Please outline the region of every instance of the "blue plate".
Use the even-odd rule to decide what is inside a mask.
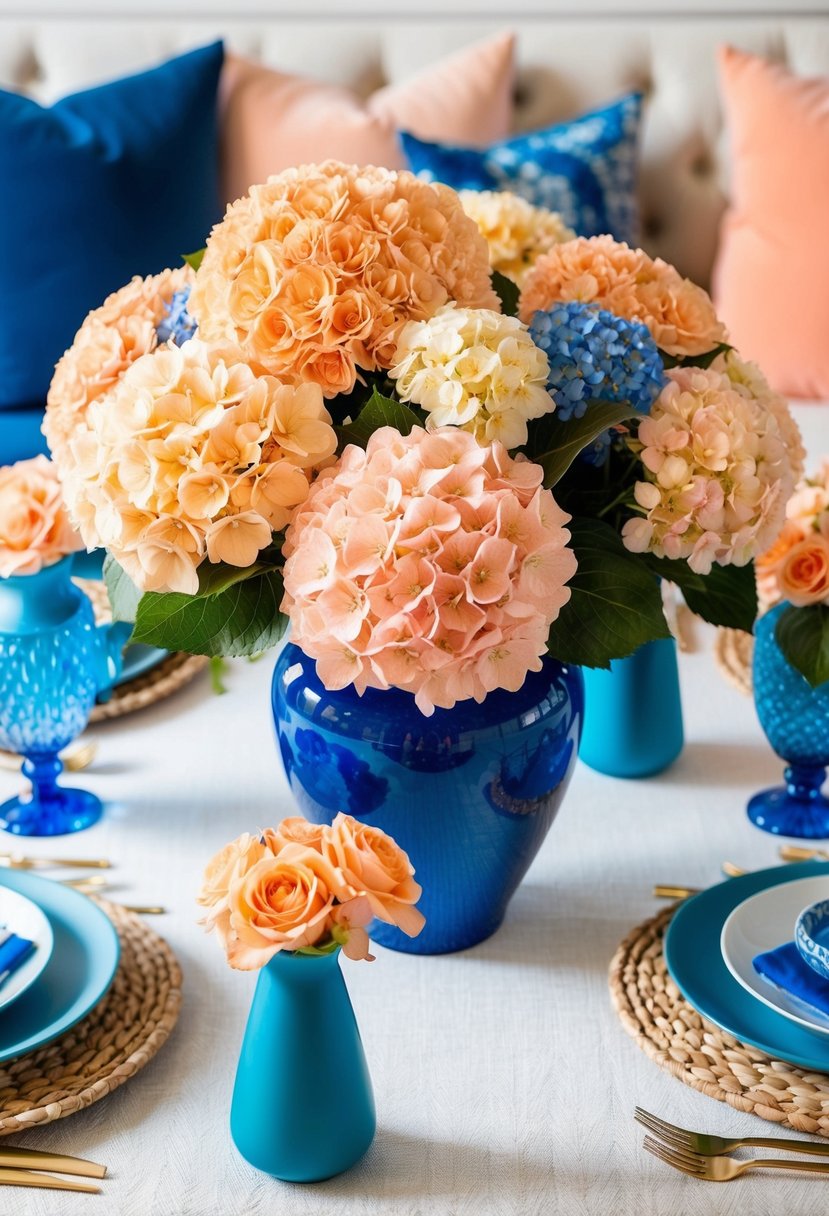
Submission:
[[[116,683],[117,687],[147,672],[167,658],[170,652],[164,649],[146,645],[141,643],[135,643],[127,646],[124,651],[122,672]]]
[[[112,922],[96,904],[74,890],[24,871],[4,870],[0,876],[0,885],[18,892],[36,903],[49,919],[54,935],[54,947],[49,962],[33,985],[12,1004],[0,1012],[0,1062],[18,1057],[53,1040],[76,1024],[99,1002],[111,985],[119,962],[120,944]]]
[[[829,872],[827,862],[811,862],[777,866],[723,881],[684,902],[676,911],[666,934],[664,952],[668,970],[685,998],[706,1018],[742,1041],[784,1061],[823,1072],[829,1071],[829,1042],[825,1036],[794,1023],[750,995],[732,976],[722,958],[720,940],[723,924],[734,908],[750,896],[775,885]]]

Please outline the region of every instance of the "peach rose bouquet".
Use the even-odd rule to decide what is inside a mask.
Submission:
[[[82,548],[81,538],[73,527],[65,507],[55,467],[43,455],[0,468],[0,578],[38,573],[41,569]]]
[[[367,928],[375,918],[396,926],[410,937],[418,936],[426,921],[416,906],[422,892],[407,854],[384,832],[340,812],[330,825],[314,825],[299,817],[286,818],[275,828],[240,836],[217,853],[207,865],[198,902],[206,910],[202,922],[208,931],[215,930],[231,967],[241,970],[258,970],[281,951],[303,954],[329,954],[340,948],[348,958],[373,961]]]
[[[135,641],[209,655],[253,654],[276,644],[289,624],[328,688],[404,688],[425,714],[502,689],[516,691],[547,655],[568,663],[601,667],[668,633],[656,576],[678,583],[692,607],[714,623],[750,628],[757,607],[750,562],[776,535],[803,459],[796,427],[759,372],[737,359],[707,294],[666,263],[607,238],[575,239],[556,216],[507,196],[471,196],[402,172],[330,162],[285,170],[234,203],[187,266],[128,284],[87,317],[54,374],[45,424],[71,517],[88,547],[107,548],[106,581],[117,618],[133,622]]]
[[[787,505],[785,523],[773,544],[758,558],[756,569],[761,602],[767,609],[784,602],[788,605],[779,615],[775,625],[775,635],[783,653],[815,688],[829,679],[829,460],[825,460],[816,474],[801,480]]]

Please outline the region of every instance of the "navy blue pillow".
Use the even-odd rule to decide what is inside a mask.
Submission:
[[[565,222],[582,237],[606,233],[634,245],[638,239],[636,184],[637,149],[642,97],[633,92],[608,105],[569,122],[501,141],[483,150],[425,142],[407,133],[401,133],[402,147],[413,171],[427,180],[438,180],[456,189],[510,190],[536,205],[561,213]]]
[[[63,99],[48,108],[15,93],[0,91],[0,298],[3,302],[0,342],[0,463],[13,446],[31,439],[31,421],[42,408],[56,361],[70,344],[86,313],[136,274],[145,275],[179,263],[182,254],[201,247],[220,214],[217,115],[217,92],[224,50],[220,42],[173,59],[156,68]]]

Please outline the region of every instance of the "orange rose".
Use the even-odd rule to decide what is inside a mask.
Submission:
[[[399,928],[410,937],[416,936],[424,926],[425,918],[414,906],[423,890],[413,879],[414,870],[406,853],[382,830],[362,823],[340,812],[335,819],[324,839],[323,853],[341,873],[344,880],[357,893],[365,893],[375,917]]]
[[[803,530],[791,521],[787,521],[773,545],[764,553],[755,559],[755,572],[758,592],[761,608],[766,609],[780,600],[780,592],[777,579],[777,570],[780,563],[786,556],[804,537]]]
[[[274,854],[278,854],[287,844],[292,843],[303,845],[321,853],[322,849],[323,836],[326,829],[320,824],[311,823],[300,816],[286,818],[274,829],[268,829],[263,833],[263,837],[269,845]]]
[[[317,942],[326,931],[335,896],[322,877],[332,872],[320,854],[301,845],[289,844],[275,857],[267,855],[250,868],[246,874],[232,884],[229,897],[230,933],[227,943],[228,962],[236,969],[251,970],[262,966],[283,949],[294,951]]]
[[[778,567],[777,578],[782,597],[795,606],[803,607],[822,602],[829,602],[829,542],[822,535],[812,534],[789,551]]]
[[[201,922],[208,930],[216,929],[222,943],[226,945],[230,925],[229,892],[232,882],[244,876],[252,866],[269,853],[269,847],[258,838],[245,833],[222,848],[208,863],[204,872],[202,889],[197,897],[197,902],[209,910]]]

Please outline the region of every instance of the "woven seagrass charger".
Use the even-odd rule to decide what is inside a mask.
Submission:
[[[18,1132],[68,1116],[104,1098],[143,1068],[168,1038],[178,1018],[181,1004],[181,970],[171,947],[135,914],[106,900],[97,901],[113,922],[120,940],[121,956],[113,984],[97,1006],[77,1025],[52,1042],[17,1059],[0,1064],[0,1136]]]
[[[770,1057],[755,1047],[744,1044],[703,1018],[682,996],[667,971],[663,950],[663,937],[674,910],[670,907],[632,930],[618,948],[610,966],[609,981],[612,1001],[625,1029],[648,1056],[687,1085],[737,1109],[803,1132],[829,1137],[829,1077]]]
[[[752,663],[754,643],[753,635],[742,631],[728,628],[719,628],[714,643],[714,658],[717,666],[721,673],[732,685],[745,694],[751,696],[753,688],[752,681]]]

